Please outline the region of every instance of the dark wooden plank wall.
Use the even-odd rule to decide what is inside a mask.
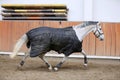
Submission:
[[[69,26],[76,25],[82,22],[61,22],[61,23],[58,21],[51,21],[53,22],[49,21],[0,21],[0,51],[12,51],[13,47],[16,42],[20,37],[22,35],[27,31],[33,28],[41,26],[48,26],[53,27],[57,28],[56,27],[60,28]],[[120,58],[120,23],[102,23],[102,28],[104,32],[105,36],[105,40],[104,41],[100,41],[96,38],[95,37],[93,34],[94,33],[91,33],[84,39],[83,44],[83,48],[86,52],[89,55],[106,56],[119,56]],[[21,51],[25,51],[26,49],[25,44]]]

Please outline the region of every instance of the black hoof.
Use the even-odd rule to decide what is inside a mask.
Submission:
[[[25,62],[23,60],[22,62],[21,60],[20,65],[23,66]]]

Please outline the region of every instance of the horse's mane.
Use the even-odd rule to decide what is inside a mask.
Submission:
[[[83,22],[83,23],[76,26],[78,28],[83,28],[90,25],[95,25],[99,22],[95,21],[87,21]]]

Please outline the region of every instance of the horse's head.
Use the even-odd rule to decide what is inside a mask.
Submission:
[[[101,28],[100,22],[98,22],[96,26],[95,24],[95,28],[93,30],[94,35],[100,40],[102,40],[100,41],[104,40],[104,34]]]
[[[80,41],[82,41],[84,37],[92,31],[96,37],[100,39],[100,40],[104,40],[104,35],[102,30],[101,27],[100,23],[97,21],[87,21],[83,22],[83,23],[73,27],[74,31],[75,29],[76,34],[78,37]]]

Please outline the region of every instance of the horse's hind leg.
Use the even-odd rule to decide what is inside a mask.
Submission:
[[[24,64],[27,57],[29,57],[31,48],[29,48],[28,52],[24,54],[26,55],[23,56],[23,58],[20,63],[20,64],[19,68],[21,65],[21,68]]]
[[[39,57],[44,61],[50,71],[52,70],[52,68],[51,64],[49,64],[47,60],[46,60],[44,56],[46,54],[41,54]]]
[[[58,71],[58,67],[59,69],[63,63],[68,59],[68,56],[66,56],[62,59],[63,60],[59,62],[54,68],[55,71]]]
[[[27,57],[29,57],[29,54],[27,53],[25,53],[25,55],[21,61],[20,64],[20,66],[23,66]]]

